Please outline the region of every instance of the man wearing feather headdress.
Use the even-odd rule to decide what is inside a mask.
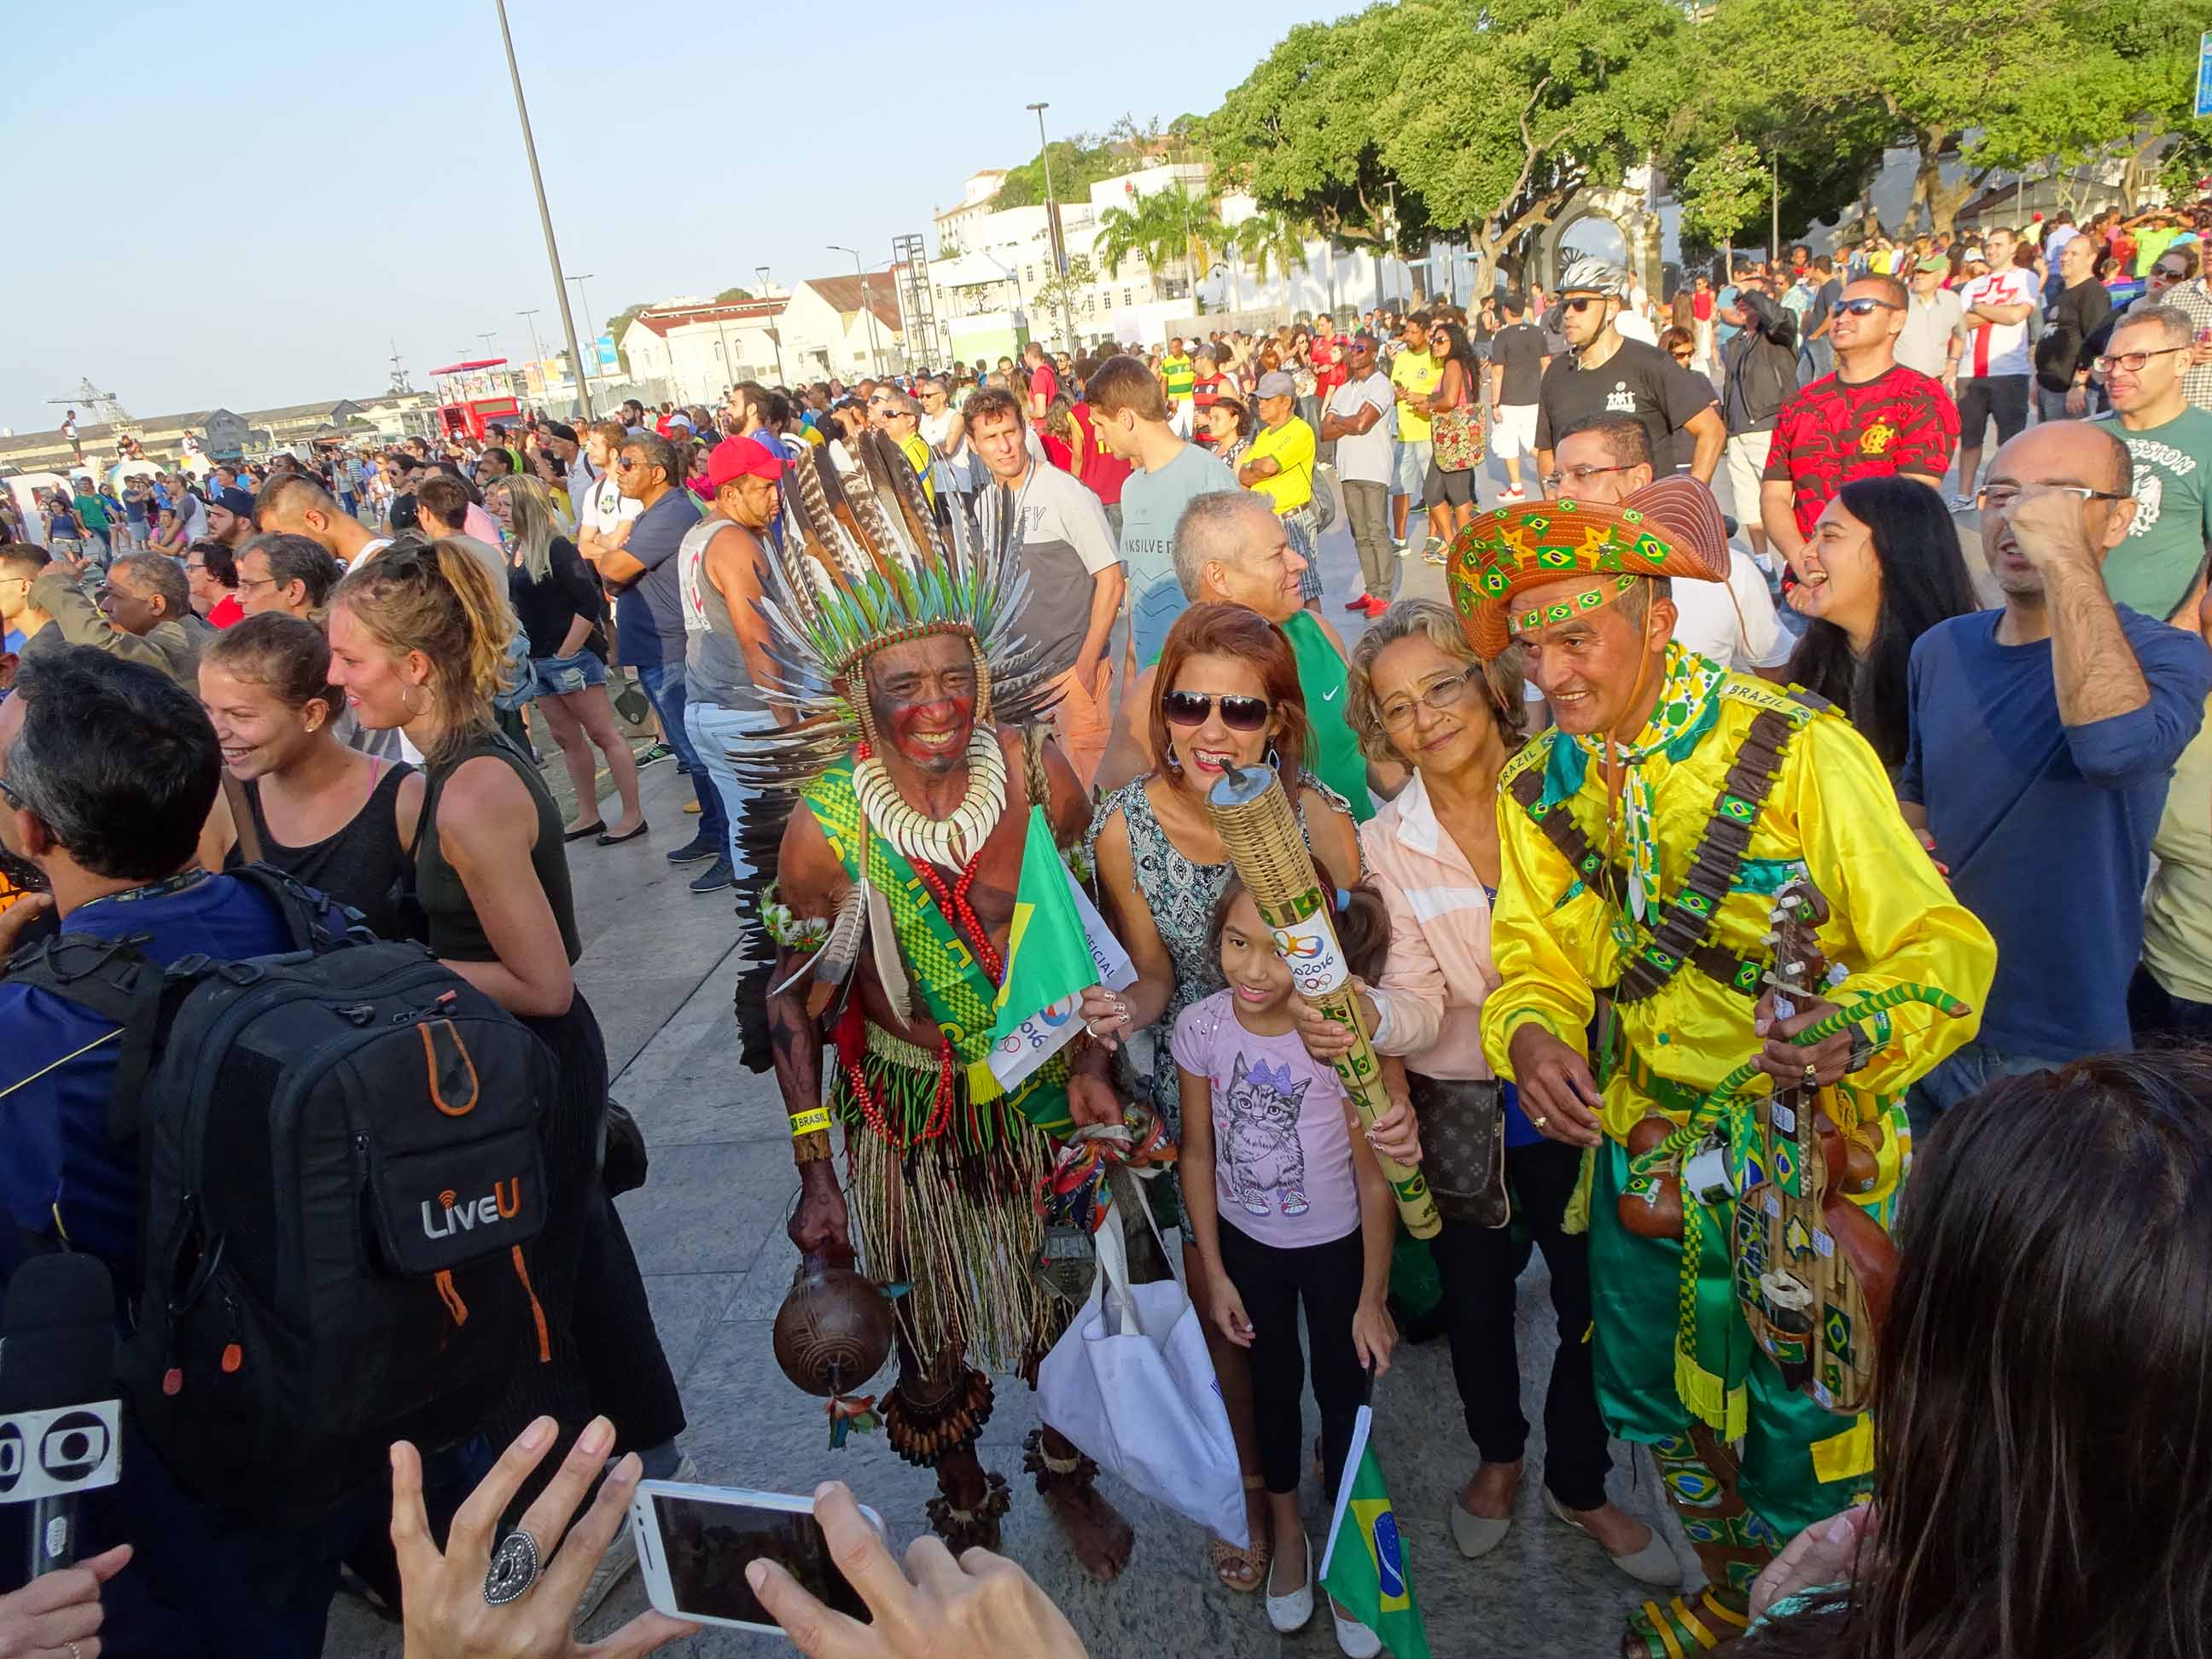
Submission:
[[[807,1256],[860,1264],[869,1279],[907,1285],[896,1301],[900,1376],[880,1410],[886,1437],[901,1455],[938,1474],[931,1522],[952,1547],[998,1547],[1007,1486],[980,1464],[975,1441],[993,1407],[992,1370],[1034,1371],[1062,1322],[1055,1299],[1031,1273],[1044,1237],[1034,1197],[1073,1121],[1119,1121],[1119,1103],[1088,1079],[1071,1089],[1065,1051],[1006,1093],[986,1064],[997,988],[1003,981],[1030,805],[1042,805],[1061,846],[1078,842],[1090,814],[1085,793],[1058,750],[1021,731],[1047,684],[1013,629],[1026,596],[1018,542],[981,544],[957,514],[951,537],[939,529],[895,442],[870,431],[847,439],[851,470],[841,471],[818,450],[796,462],[788,483],[783,535],[763,576],[780,685],[769,690],[802,716],[735,757],[741,771],[800,796],[781,845],[770,926],[780,949],[769,1012],[775,1069],[791,1117],[802,1192],[788,1234]],[[1027,1464],[1088,1571],[1108,1579],[1127,1562],[1131,1528],[1095,1490],[1096,1466],[1048,1426],[1031,1436]],[[843,1127],[848,1169],[842,1188],[833,1160],[832,1123]]]

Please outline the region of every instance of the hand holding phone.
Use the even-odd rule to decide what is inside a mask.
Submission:
[[[818,1487],[812,1507],[832,1559],[845,1581],[863,1600],[873,1622],[864,1624],[813,1595],[781,1567],[764,1559],[749,1564],[745,1574],[760,1603],[808,1659],[931,1659],[944,1654],[1020,1655],[1024,1659],[1085,1659],[1085,1649],[1064,1616],[1018,1565],[978,1547],[955,1559],[939,1539],[927,1534],[909,1546],[903,1571],[885,1546],[880,1532],[841,1482]]]

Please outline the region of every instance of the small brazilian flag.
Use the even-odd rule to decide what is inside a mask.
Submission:
[[[1010,931],[1005,977],[996,1000],[988,1066],[1002,1089],[1012,1091],[1082,1029],[1076,1015],[1082,990],[1100,981],[1071,884],[1042,808],[1032,805]]]
[[[1412,1583],[1408,1560],[1378,1461],[1370,1444],[1371,1408],[1363,1404],[1358,1412],[1320,1575],[1323,1588],[1352,1616],[1371,1630],[1396,1659],[1430,1659],[1431,1650]]]

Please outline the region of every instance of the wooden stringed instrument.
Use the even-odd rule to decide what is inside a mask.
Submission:
[[[1753,1338],[1775,1363],[1789,1386],[1840,1415],[1865,1411],[1871,1396],[1875,1345],[1888,1310],[1899,1258],[1888,1234],[1850,1194],[1871,1191],[1876,1177],[1874,1149],[1837,1131],[1835,1091],[1808,1080],[1778,1085],[1753,1105],[1754,1133],[1736,1206],[1733,1254],[1737,1297]],[[1774,966],[1768,976],[1778,1018],[1790,1018],[1802,1003],[1825,994],[1826,966],[1815,932],[1829,914],[1826,901],[1802,874],[1778,890],[1773,914]]]

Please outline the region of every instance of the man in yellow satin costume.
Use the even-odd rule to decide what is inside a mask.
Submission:
[[[1547,501],[1486,513],[1455,541],[1449,580],[1463,629],[1486,659],[1517,642],[1558,722],[1515,756],[1500,779],[1502,877],[1491,945],[1503,981],[1484,1002],[1485,1050],[1540,1133],[1587,1148],[1595,1379],[1611,1431],[1649,1446],[1711,1583],[1702,1593],[1645,1605],[1630,1621],[1624,1653],[1678,1659],[1741,1634],[1751,1580],[1784,1540],[1868,1491],[1874,1462],[1870,1425],[1792,1391],[1753,1341],[1735,1299],[1729,1256],[1735,1201],[1703,1179],[1683,1183],[1698,1249],[1695,1274],[1684,1274],[1682,1241],[1629,1233],[1616,1205],[1631,1176],[1627,1137],[1648,1116],[1683,1125],[1725,1075],[1753,1058],[1768,1075],[1831,1085],[1847,1134],[1876,1147],[1878,1180],[1857,1201],[1887,1225],[1910,1147],[1902,1099],[1907,1085],[1971,1038],[1996,966],[1991,936],[1952,895],[1901,815],[1879,758],[1842,716],[1820,700],[1727,671],[1673,644],[1672,581],[1726,580],[1726,532],[1711,494],[1691,479],[1668,477],[1610,505]],[[1766,985],[1774,892],[1802,872],[1828,902],[1820,942],[1844,976],[1778,1020]],[[1954,1012],[1904,999],[1808,1047],[1788,1041],[1836,1010],[1899,986],[1941,988]],[[1741,1185],[1741,1157],[1723,1160]]]

